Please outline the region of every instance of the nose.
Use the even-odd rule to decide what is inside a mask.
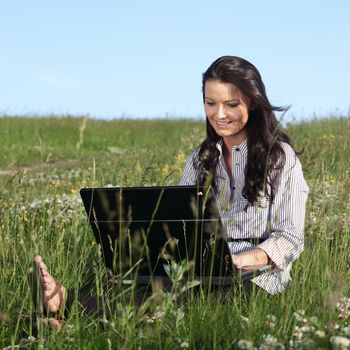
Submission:
[[[218,108],[217,112],[216,115],[217,113],[217,118],[220,119],[224,119],[226,117],[226,113],[225,108],[223,105],[219,105]]]

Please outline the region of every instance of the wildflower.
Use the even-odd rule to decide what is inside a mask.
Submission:
[[[334,183],[335,181],[335,177],[333,175],[330,175],[326,176],[326,181],[330,183]]]
[[[165,314],[164,310],[163,312],[158,306],[156,309],[156,311],[153,316],[154,320],[159,320],[163,318]]]
[[[350,349],[350,339],[340,336],[334,336],[330,338],[330,343],[332,344],[333,348],[333,349],[342,350]]]
[[[108,324],[109,323],[108,319],[106,319],[105,317],[101,319],[101,322],[104,324]]]
[[[276,316],[269,314],[267,316],[266,323],[268,327],[272,329],[273,328],[275,327],[276,321]]]
[[[296,327],[295,325],[294,329],[293,336],[294,337],[298,340],[301,340],[303,338],[304,334],[297,325]]]
[[[9,323],[10,321],[10,317],[9,319],[8,315],[5,314],[0,312],[0,322]]]
[[[278,342],[277,338],[271,335],[265,335],[262,343],[259,347],[259,350],[267,350],[274,349],[283,350],[285,349],[284,345]]]
[[[343,328],[342,331],[344,334],[344,335],[349,336],[350,336],[350,326],[347,326]]]
[[[147,316],[145,320],[146,322],[146,323],[150,324],[154,323],[154,321],[153,317],[149,317]]]
[[[336,305],[337,310],[339,311],[338,318],[340,320],[345,320],[349,318],[350,314],[350,298],[342,297]]]
[[[175,161],[178,163],[185,163],[187,158],[185,153],[182,151],[180,151],[175,157]]]
[[[251,341],[242,339],[240,341],[239,339],[237,343],[237,347],[238,349],[247,350],[252,350],[254,349],[253,344]]]
[[[172,171],[171,167],[167,164],[165,164],[162,169],[161,172],[163,177],[165,177],[169,176],[172,172]]]
[[[137,161],[134,167],[135,173],[137,174],[141,174],[143,169],[142,168],[139,162]]]
[[[325,333],[325,332],[321,330],[317,330],[316,329],[315,334],[318,338],[324,338],[326,334]]]
[[[249,323],[250,322],[249,318],[246,317],[242,315],[240,315],[241,320],[245,322],[245,323]]]
[[[186,341],[185,341],[181,343],[180,346],[181,349],[188,349],[189,347],[189,343]]]

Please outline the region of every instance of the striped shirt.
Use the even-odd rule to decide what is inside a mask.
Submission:
[[[222,141],[218,141],[217,148],[221,151],[216,171],[216,183],[218,191],[216,195],[216,200],[219,210],[221,219],[229,241],[229,246],[232,254],[250,250],[256,247],[265,251],[273,263],[274,268],[270,272],[262,273],[251,281],[271,294],[277,294],[284,290],[290,280],[290,272],[293,261],[298,258],[304,247],[304,227],[305,209],[308,192],[308,187],[304,179],[301,165],[292,148],[286,143],[281,144],[286,156],[284,166],[275,179],[273,184],[274,192],[274,198],[272,202],[264,195],[258,199],[258,203],[253,206],[249,205],[247,201],[242,195],[245,182],[245,170],[248,154],[247,139],[239,145],[232,148],[232,179],[227,172],[222,153]],[[193,160],[198,156],[199,148],[189,156],[179,185],[195,185],[197,180],[197,171],[193,164]],[[270,194],[272,187],[267,187]],[[260,239],[260,244],[253,241]],[[230,238],[237,240],[230,242]]]

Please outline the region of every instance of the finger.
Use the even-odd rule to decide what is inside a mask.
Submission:
[[[238,268],[241,268],[242,266],[242,262],[240,257],[235,255],[232,255],[232,261],[234,265]]]

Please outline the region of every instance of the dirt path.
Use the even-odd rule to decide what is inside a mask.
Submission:
[[[0,176],[9,175],[13,175],[19,172],[27,171],[31,171],[40,169],[51,168],[51,167],[77,163],[79,161],[76,159],[67,159],[65,160],[61,160],[49,163],[36,163],[21,167],[16,167],[18,168],[12,169],[0,168]]]

